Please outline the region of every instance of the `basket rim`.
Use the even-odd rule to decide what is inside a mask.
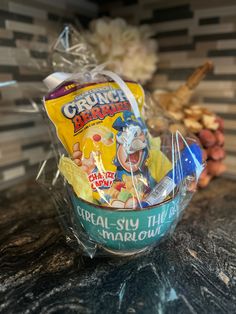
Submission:
[[[175,195],[170,198],[170,199],[163,201],[160,203],[148,206],[144,208],[134,208],[136,209],[130,208],[119,208],[104,206],[95,204],[85,200],[81,198],[76,196],[76,195],[73,190],[72,192],[74,197],[75,198],[81,201],[90,206],[93,206],[100,209],[112,212],[132,212],[136,211],[139,212],[149,210],[163,206],[163,205],[171,202],[176,199],[179,194],[179,190],[177,191],[176,191]]]

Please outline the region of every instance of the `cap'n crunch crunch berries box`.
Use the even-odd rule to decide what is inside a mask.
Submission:
[[[86,174],[93,193],[94,200],[101,204],[107,205],[118,208],[136,208],[146,192],[156,182],[149,172],[147,160],[149,156],[148,143],[145,133],[145,128],[141,119],[136,119],[132,112],[130,104],[124,93],[115,82],[89,83],[91,84],[79,85],[72,82],[64,84],[48,95],[45,99],[45,105],[48,116],[55,125],[58,137],[73,160]],[[132,82],[125,82],[135,97],[140,109],[142,108],[144,100],[144,93],[142,88],[139,84]]]

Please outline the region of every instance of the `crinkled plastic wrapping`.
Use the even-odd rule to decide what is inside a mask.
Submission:
[[[29,48],[20,48],[20,54],[16,56],[16,61],[19,67],[16,73],[10,73],[5,76],[10,79],[0,83],[0,91],[1,95],[0,104],[0,123],[2,131],[0,136],[1,156],[0,158],[2,166],[12,164],[18,160],[29,159],[29,163],[26,172],[16,174],[12,177],[5,178],[5,180],[1,180],[1,189],[7,188],[20,181],[34,177],[37,170],[37,163],[44,159],[43,153],[48,147],[48,141],[46,137],[47,133],[44,129],[39,108],[42,104],[42,98],[47,90],[43,83],[37,82],[30,82],[30,79],[26,81],[27,75],[35,75],[43,77],[47,74],[43,74],[43,62],[39,63],[33,59],[29,59]],[[19,139],[22,145],[40,141],[41,147],[30,149],[26,151],[22,148],[21,153],[15,146]],[[25,75],[25,81],[20,77]],[[37,156],[34,155],[37,150]],[[20,145],[18,142],[17,147]]]
[[[95,55],[90,47],[79,31],[78,31],[71,25],[66,25],[63,30],[59,36],[52,45],[49,56],[50,63],[54,71],[74,73],[85,69],[87,66],[90,67],[96,65],[97,63]]]
[[[88,66],[88,62],[78,73],[55,73],[45,81],[50,90],[44,101],[47,116],[53,145],[52,155],[42,165],[37,178],[50,192],[54,200],[68,240],[75,248],[94,258],[95,254],[111,254],[124,256],[137,254],[151,248],[171,234],[194,193],[196,184],[203,167],[201,149],[193,138],[184,138],[179,131],[172,133],[165,132],[155,138],[150,134],[141,114],[147,105],[142,87],[135,82],[124,81],[114,73],[105,70],[103,66]],[[160,114],[159,119],[166,118]]]

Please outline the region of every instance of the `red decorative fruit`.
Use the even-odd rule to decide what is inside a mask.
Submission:
[[[223,173],[226,169],[226,166],[220,161],[215,161],[211,160],[207,162],[207,169],[210,174],[214,176],[218,176]]]
[[[209,183],[212,178],[212,176],[207,174],[203,177],[200,177],[198,183],[198,185],[202,188],[206,187]]]
[[[213,132],[207,129],[204,129],[199,132],[199,137],[201,142],[204,147],[209,147],[214,146],[216,142],[216,138]]]
[[[225,141],[224,135],[220,130],[216,130],[215,132],[216,140],[218,145],[222,146],[224,145],[224,141]]]
[[[209,147],[207,150],[208,157],[214,160],[220,160],[224,158],[225,156],[225,151],[222,147],[218,146],[213,146],[215,147]]]
[[[221,131],[225,130],[224,129],[224,120],[218,116],[216,118],[216,122],[220,123],[219,124],[219,128],[217,128]]]

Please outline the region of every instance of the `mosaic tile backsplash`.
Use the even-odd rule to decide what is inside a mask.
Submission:
[[[47,64],[49,48],[53,40],[66,22],[80,23],[85,26],[93,18],[99,15],[121,16],[125,18],[131,23],[146,23],[151,25],[155,32],[159,47],[159,68],[152,83],[153,87],[176,89],[194,69],[209,57],[215,64],[214,72],[207,77],[199,86],[196,93],[198,101],[225,118],[227,155],[226,162],[229,175],[236,176],[236,2],[232,0],[215,0],[206,2],[202,0],[133,0],[119,1],[57,0],[56,2],[44,0],[0,0],[0,82],[16,80],[17,84],[0,88],[0,190],[19,183],[36,174],[39,164],[44,158],[50,144],[46,125],[39,114],[25,113],[33,108],[29,98],[38,103],[45,90],[42,81],[49,71]]]
[[[49,49],[52,42],[61,30],[64,23],[71,22],[75,24],[79,22],[85,26],[93,18],[97,16],[98,10],[97,4],[86,0],[57,0],[56,2],[44,0],[14,0],[10,1],[0,0],[0,80],[1,84],[0,93],[0,190],[12,185],[17,184],[29,177],[35,176],[37,172],[40,162],[44,159],[50,143],[46,127],[39,113],[19,113],[22,111],[28,111],[32,110],[32,105],[28,99],[33,99],[34,102],[38,103],[45,90],[41,80],[48,74],[47,60]],[[3,86],[3,82],[16,80],[17,84],[6,87]]]
[[[200,65],[207,59],[211,59],[214,63],[214,71],[201,83],[196,92],[196,98],[198,102],[204,103],[206,107],[222,116],[225,120],[226,143],[227,157],[225,161],[228,167],[227,174],[231,176],[236,176],[236,0],[214,0],[210,1],[198,0],[128,0],[115,2],[102,1],[102,12],[104,15],[108,14],[114,17],[122,16],[130,22],[135,24],[144,23],[151,25],[157,39],[159,47],[159,67],[152,84],[153,88],[167,89],[176,89],[198,65]]]

